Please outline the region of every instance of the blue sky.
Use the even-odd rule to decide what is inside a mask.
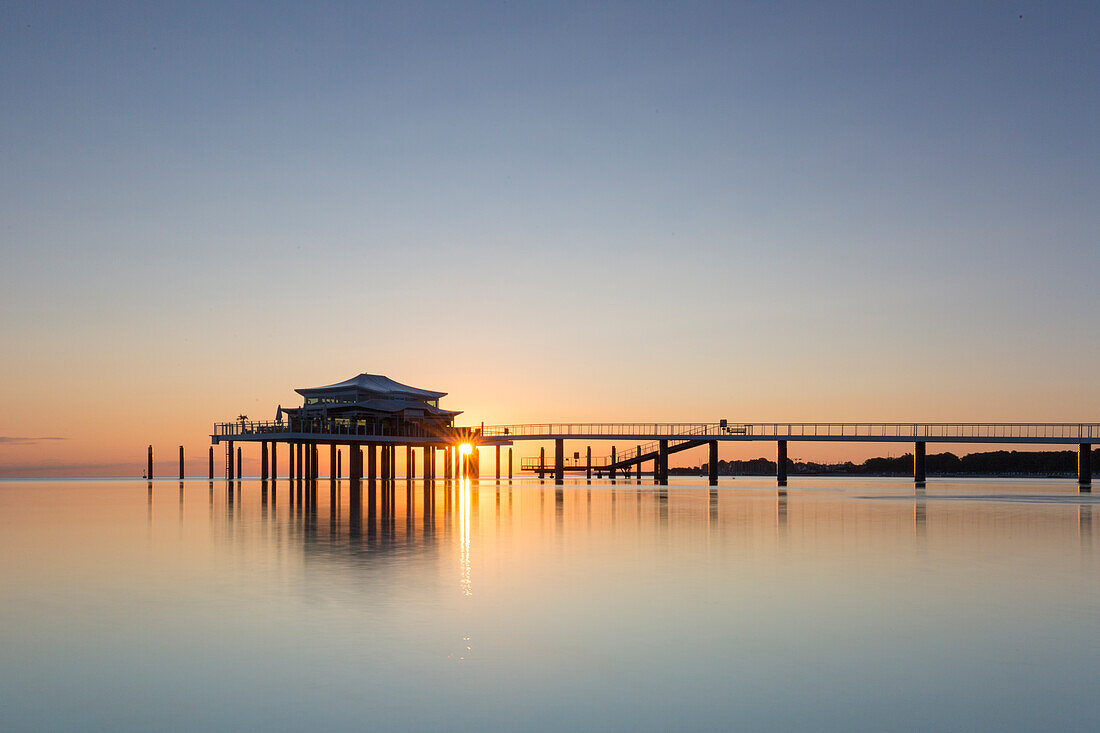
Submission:
[[[14,407],[0,424],[3,436],[47,435],[64,414],[73,446],[101,449],[94,417],[112,410],[126,455],[165,419],[152,409],[166,379],[177,385],[166,407],[170,435],[205,432],[208,421],[239,411],[232,395],[265,406],[291,400],[290,389],[372,371],[451,392],[476,420],[609,419],[800,419],[1098,419],[1098,273],[1098,7],[1086,3],[607,3],[359,4],[355,3],[5,4],[0,32],[0,223],[3,398]],[[51,391],[62,378],[88,399],[75,419],[71,394]]]

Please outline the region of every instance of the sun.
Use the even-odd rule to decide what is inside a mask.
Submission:
[[[473,448],[471,444],[467,443],[464,443],[459,445],[459,451],[461,455],[468,455],[472,453]]]

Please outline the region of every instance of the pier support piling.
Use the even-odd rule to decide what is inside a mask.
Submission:
[[[153,477],[153,448],[150,444],[147,449],[147,480],[152,481]]]
[[[592,477],[592,453],[591,446],[587,446],[586,451],[586,478],[589,482]]]
[[[926,443],[923,441],[916,441],[914,447],[914,461],[913,474],[915,484],[919,487],[923,487],[926,482]]]
[[[1083,443],[1079,444],[1078,455],[1078,484],[1082,492],[1091,492],[1091,444]]]
[[[242,477],[242,450],[241,446],[237,446],[236,461],[236,478],[239,479]]]
[[[499,445],[495,447],[495,479],[498,484],[501,479],[501,448]]]
[[[180,481],[184,480],[184,446],[180,445],[179,448],[179,479]]]
[[[708,441],[709,452],[708,465],[708,477],[710,486],[718,486],[718,441]]]
[[[787,440],[777,440],[777,486],[787,486]]]
[[[261,480],[265,482],[268,478],[268,464],[269,458],[268,441],[261,441]]]
[[[278,441],[272,441],[270,447],[270,477],[273,482],[277,479],[277,449]]]
[[[368,486],[372,493],[375,487],[378,475],[377,472],[377,446],[373,444],[366,445],[367,453],[367,462],[368,470],[367,472]]]
[[[661,439],[659,442],[659,459],[660,481],[660,485],[668,485],[668,439]]]
[[[614,481],[615,477],[615,470],[614,466],[617,460],[616,446],[612,445],[611,447],[610,462],[608,468],[608,476],[609,480]]]
[[[513,478],[513,451],[512,447],[509,447],[508,452],[508,479],[510,483]]]
[[[555,440],[555,485],[562,485],[564,476],[564,440],[559,438]]]
[[[210,446],[208,453],[208,466],[209,480],[212,481],[214,477],[214,451],[213,446]]]

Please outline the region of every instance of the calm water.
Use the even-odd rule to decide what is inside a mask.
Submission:
[[[327,481],[320,482],[314,506],[292,504],[285,480],[265,500],[259,482],[189,482],[65,481],[0,481],[0,729],[364,729],[698,729],[911,730],[1095,729],[1100,709],[1100,508],[1069,481],[934,481],[921,496],[904,480],[798,479],[782,494],[766,479],[725,480],[718,490],[676,479],[666,492],[646,483],[573,482],[561,490],[533,481],[425,492],[399,481],[392,498],[352,506],[346,485],[332,502]]]

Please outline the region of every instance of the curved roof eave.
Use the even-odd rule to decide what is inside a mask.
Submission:
[[[297,389],[294,391],[303,396],[316,393],[346,389],[358,389],[381,394],[404,395],[421,399],[440,399],[448,393],[417,388],[397,382],[383,375],[378,375],[363,373],[350,379],[333,384],[319,387]]]

